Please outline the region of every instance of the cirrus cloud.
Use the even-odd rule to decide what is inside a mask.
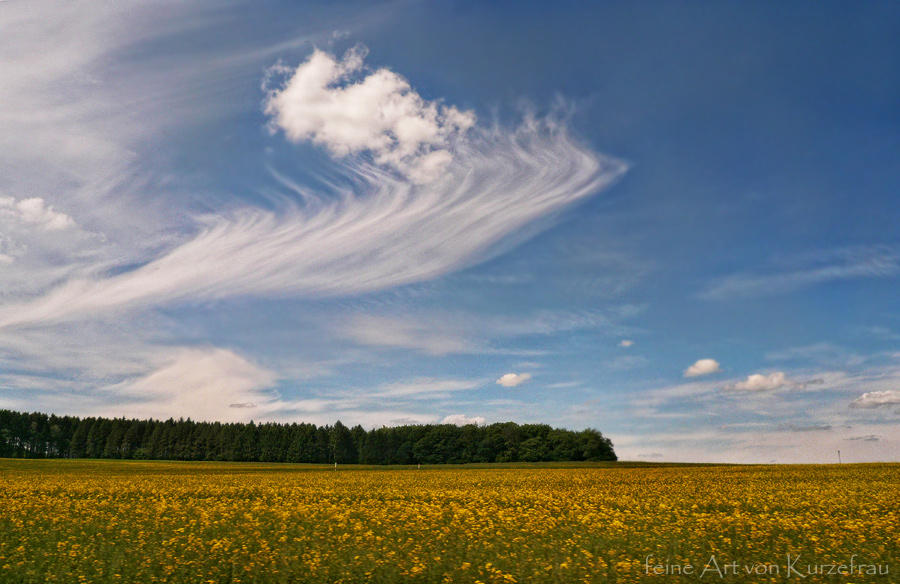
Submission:
[[[368,133],[357,142],[335,130],[325,130],[333,121],[323,119],[311,134],[305,130],[288,135],[323,143],[338,156],[343,151],[335,145],[345,138],[347,153],[362,148],[384,150],[372,160],[352,155],[336,163],[346,181],[333,184],[327,192],[316,192],[279,175],[277,180],[299,200],[274,210],[248,206],[224,214],[196,218],[196,233],[138,268],[106,277],[72,278],[39,297],[0,308],[0,327],[79,318],[109,310],[237,297],[322,297],[354,295],[430,280],[490,258],[518,244],[550,225],[548,217],[612,184],[626,169],[626,164],[594,152],[571,138],[563,126],[551,120],[528,119],[517,128],[476,128],[451,140],[445,133],[400,131],[394,100],[379,101],[390,123],[383,120],[374,126],[389,137],[382,143]],[[433,153],[437,143],[453,155],[441,175],[426,184],[396,171],[399,166],[419,164]],[[456,115],[398,89],[407,116],[428,116],[412,106],[437,111],[435,121],[441,128],[467,125],[440,117]],[[356,70],[355,57],[337,68]],[[280,122],[290,129],[293,116]]]

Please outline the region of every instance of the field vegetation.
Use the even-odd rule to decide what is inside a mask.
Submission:
[[[515,582],[686,582],[691,581],[774,582],[802,580],[786,570],[787,556],[799,557],[792,568],[805,575],[804,582],[897,582],[900,529],[900,465],[742,466],[639,465],[626,463],[567,463],[427,467],[367,467],[201,462],[29,460],[0,460],[0,583],[89,582],[329,583],[334,582],[510,583]],[[882,571],[835,575],[809,573],[807,569],[853,562]],[[720,571],[698,576],[714,555]],[[721,573],[721,565],[736,562],[736,573]],[[692,574],[670,573],[687,565],[695,566]]]

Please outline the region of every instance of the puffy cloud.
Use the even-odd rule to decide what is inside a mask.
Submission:
[[[188,417],[198,420],[208,420],[235,421],[247,418],[246,410],[253,410],[257,404],[274,404],[273,396],[264,391],[276,382],[275,375],[229,350],[218,348],[186,348],[180,350],[159,368],[136,380],[124,383],[109,390],[134,403],[130,405],[120,405],[115,408],[120,415],[163,418],[173,417]]]
[[[900,392],[893,390],[887,390],[883,391],[874,391],[865,393],[849,404],[851,408],[871,409],[876,408],[900,405]]]
[[[532,375],[528,373],[517,374],[513,373],[507,373],[500,377],[496,382],[496,383],[505,387],[515,387],[533,378]]]
[[[619,344],[620,347],[626,348],[630,347],[634,345],[634,341],[632,340],[622,340]]]
[[[41,198],[36,197],[19,200],[11,197],[0,197],[0,216],[10,217],[25,224],[34,225],[44,230],[51,231],[65,229],[75,225],[74,220],[66,214],[56,211]]]
[[[486,421],[484,417],[468,417],[462,414],[447,415],[441,422],[441,424],[452,424],[457,426],[474,425],[484,425]]]
[[[739,382],[727,388],[740,391],[768,391],[777,389],[792,384],[786,377],[785,372],[774,372],[768,375],[754,374],[749,376],[745,381]]]
[[[684,371],[684,377],[693,377],[707,375],[721,371],[720,365],[715,359],[700,359]]]
[[[281,129],[292,142],[310,140],[328,148],[334,155],[341,156],[361,152],[370,152],[378,164],[389,166],[419,183],[428,183],[443,175],[454,156],[444,147],[475,124],[475,114],[424,100],[414,91],[402,76],[383,68],[363,76],[365,49],[350,49],[341,60],[319,49],[305,62],[298,66],[284,86],[269,93],[264,112],[272,117],[273,127]]]

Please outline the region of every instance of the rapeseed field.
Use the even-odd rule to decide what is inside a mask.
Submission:
[[[762,466],[665,466],[612,463],[503,468],[337,468],[263,464],[0,460],[0,583],[88,582],[307,583],[394,582],[476,583],[557,582],[897,582],[900,569],[900,465]]]

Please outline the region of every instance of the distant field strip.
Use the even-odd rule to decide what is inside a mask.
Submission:
[[[612,463],[521,467],[337,468],[289,465],[0,459],[0,580],[3,584],[58,582],[208,582],[212,583],[451,582],[749,582],[801,581],[790,569],[806,575],[804,582],[897,582],[900,571],[900,464],[808,466],[659,466]],[[864,572],[828,575],[828,567],[851,563]],[[699,575],[714,555],[719,571]],[[736,562],[734,575],[720,566]],[[788,568],[787,556],[800,560]]]

